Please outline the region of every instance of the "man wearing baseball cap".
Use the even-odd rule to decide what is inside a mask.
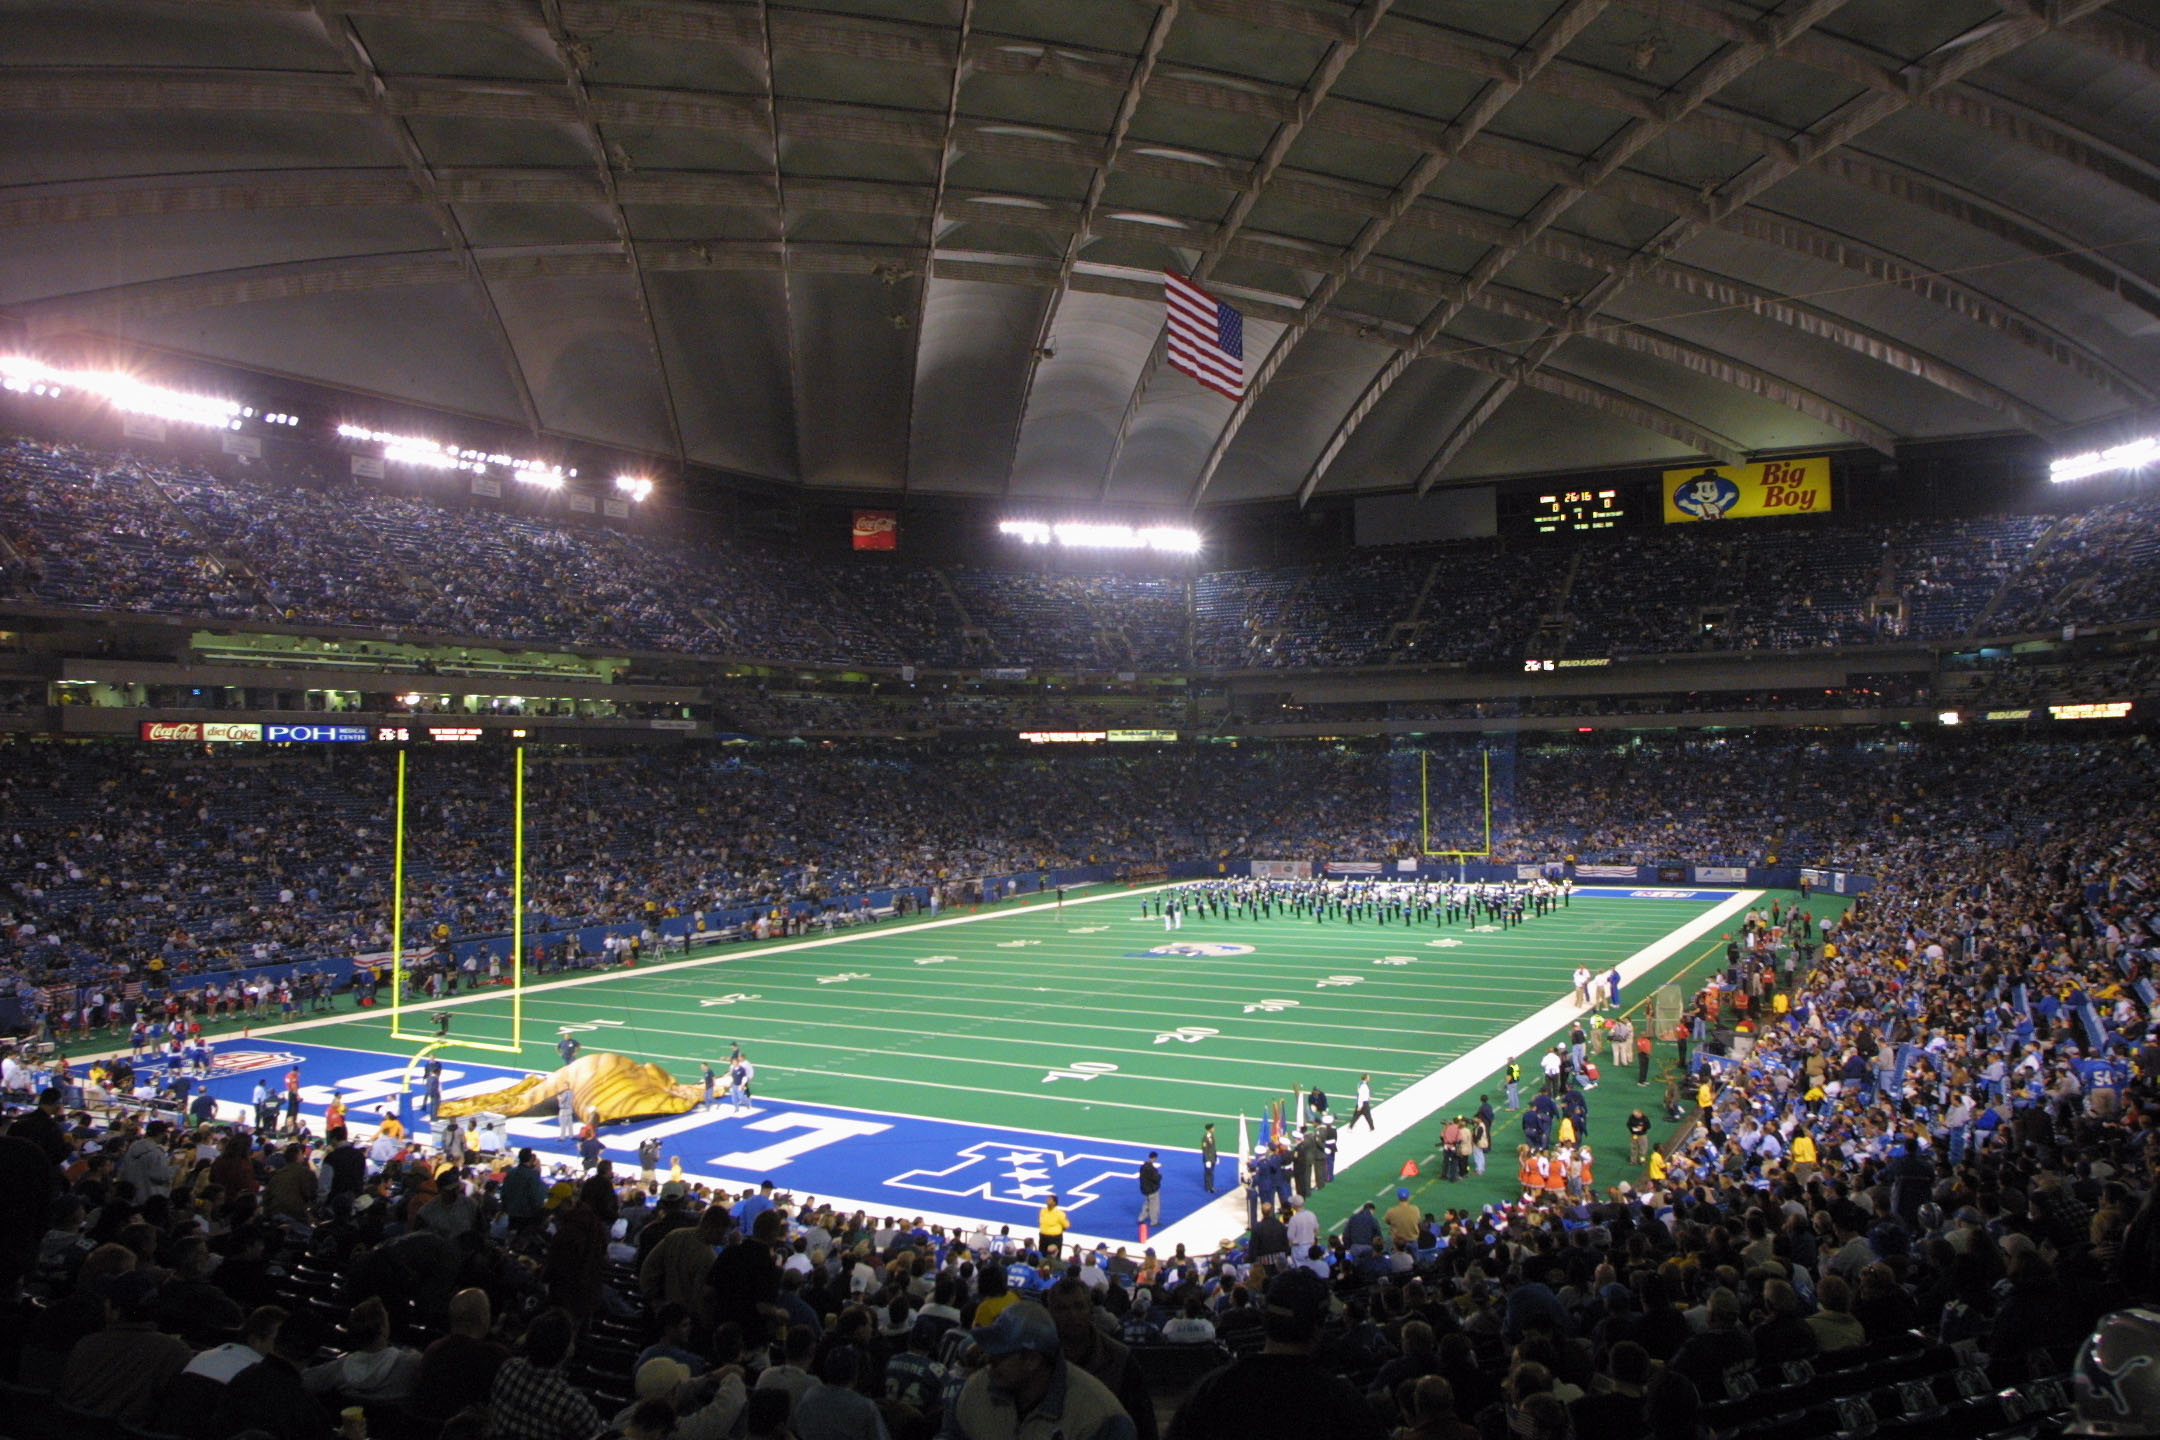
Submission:
[[[947,1421],[941,1440],[1122,1440],[1134,1440],[1136,1427],[1106,1385],[1064,1359],[1056,1325],[1047,1308],[1026,1300],[1008,1306],[990,1325],[970,1331],[970,1337],[986,1363],[965,1384]]]
[[[1328,1283],[1310,1270],[1298,1267],[1276,1276],[1266,1288],[1265,1344],[1261,1353],[1242,1357],[1204,1376],[1176,1412],[1167,1440],[1385,1440],[1387,1433],[1357,1389],[1315,1358],[1331,1299]]]

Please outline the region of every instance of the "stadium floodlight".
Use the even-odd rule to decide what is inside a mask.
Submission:
[[[653,481],[648,478],[626,475],[618,475],[614,477],[614,488],[634,502],[642,502],[650,496],[654,488]]]
[[[450,445],[427,438],[374,430],[361,425],[339,424],[337,434],[342,438],[384,446],[384,460],[430,468],[463,470],[483,475],[492,467],[511,472],[516,478],[558,489],[566,472],[573,477],[577,472],[546,461]]]
[[[2160,460],[2160,437],[2146,437],[2104,450],[2084,453],[2055,460],[2050,465],[2050,478],[2053,483],[2064,483],[2116,470],[2142,468]]]
[[[66,371],[27,356],[0,356],[0,389],[56,399],[67,391],[80,391],[102,398],[119,410],[169,421],[220,429],[241,429],[243,408],[238,402],[212,396],[192,394],[155,385],[118,371]]]
[[[1197,531],[1173,527],[1137,527],[1119,524],[1083,522],[1051,523],[1027,520],[1000,521],[999,532],[1029,544],[1049,544],[1077,548],[1120,549],[1143,549],[1182,554],[1196,554],[1202,549],[1203,539]]]
[[[1940,724],[1946,726],[1955,726],[1962,723],[1962,717],[1960,712],[1955,710],[1945,710],[1938,713],[1937,719]]]

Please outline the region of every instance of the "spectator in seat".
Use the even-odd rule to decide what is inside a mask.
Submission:
[[[1609,1440],[1639,1440],[1649,1432],[1645,1410],[1646,1388],[1653,1372],[1647,1353],[1634,1341],[1621,1341],[1610,1346],[1603,1370],[1596,1378],[1590,1391],[1569,1406],[1577,1434]]]
[[[471,1406],[486,1404],[497,1373],[510,1354],[507,1348],[492,1337],[492,1304],[486,1290],[466,1287],[452,1296],[448,1308],[449,1333],[431,1343],[423,1353],[414,1391],[414,1405],[421,1415],[432,1418],[448,1418]]]
[[[1645,1408],[1652,1440],[1707,1440],[1709,1433],[1700,1421],[1701,1402],[1699,1394],[1686,1376],[1667,1370],[1654,1378],[1648,1387]]]
[[[1098,1379],[1113,1393],[1132,1419],[1137,1440],[1155,1440],[1157,1423],[1148,1382],[1129,1346],[1112,1337],[1096,1321],[1097,1306],[1093,1291],[1083,1280],[1069,1276],[1052,1285],[1044,1301],[1058,1332],[1063,1359]]]
[[[1266,1344],[1259,1354],[1244,1356],[1202,1378],[1178,1410],[1168,1432],[1172,1440],[1378,1440],[1386,1431],[1355,1388],[1316,1359],[1330,1300],[1328,1284],[1307,1270],[1295,1269],[1274,1277],[1266,1292]]]
[[[964,1383],[945,1418],[943,1440],[1018,1440],[1024,1436],[1055,1434],[1070,1440],[1134,1440],[1134,1422],[1106,1385],[1064,1358],[1057,1324],[1044,1306],[1024,1301],[1009,1305],[991,1325],[972,1330],[971,1337],[987,1363]]]
[[[269,1338],[269,1350],[260,1362],[239,1372],[224,1386],[210,1431],[221,1438],[243,1431],[259,1431],[279,1440],[328,1440],[332,1433],[330,1410],[306,1392],[301,1367],[314,1352],[319,1331],[302,1315],[284,1318]]]
[[[1805,1321],[1816,1337],[1820,1353],[1831,1354],[1865,1345],[1867,1336],[1861,1322],[1851,1313],[1852,1293],[1850,1284],[1841,1276],[1831,1274],[1825,1276],[1818,1288],[1818,1311]]]
[[[1753,1338],[1759,1363],[1777,1363],[1807,1359],[1818,1353],[1821,1347],[1816,1333],[1800,1315],[1800,1302],[1795,1288],[1786,1279],[1774,1278],[1765,1282],[1762,1291],[1762,1304],[1754,1314]]]
[[[150,1275],[132,1269],[105,1281],[102,1288],[106,1322],[103,1329],[80,1339],[68,1353],[58,1394],[61,1403],[79,1411],[133,1425],[151,1426],[157,1418],[164,1391],[192,1360],[192,1350],[179,1338],[157,1330],[160,1288]]]
[[[165,1393],[165,1411],[179,1423],[179,1432],[193,1440],[223,1440],[228,1433],[214,1426],[229,1383],[247,1370],[257,1367],[273,1353],[278,1332],[288,1318],[288,1312],[278,1306],[262,1306],[248,1314],[239,1339],[197,1353]]]
[[[1712,1292],[1707,1307],[1706,1328],[1688,1340],[1670,1362],[1670,1369],[1693,1380],[1699,1394],[1724,1395],[1724,1375],[1734,1367],[1750,1365],[1756,1358],[1756,1348],[1742,1325],[1743,1311],[1737,1294],[1722,1286]]]
[[[488,1434],[495,1440],[591,1440],[603,1430],[603,1421],[589,1399],[561,1374],[574,1346],[575,1322],[567,1311],[553,1307],[534,1317],[525,1334],[521,1352],[504,1363],[492,1388],[488,1408]]]
[[[309,1368],[303,1379],[308,1393],[344,1404],[399,1404],[413,1396],[423,1363],[418,1352],[391,1344],[391,1326],[384,1302],[372,1297],[359,1303],[350,1313],[344,1327],[351,1347],[335,1358]]]

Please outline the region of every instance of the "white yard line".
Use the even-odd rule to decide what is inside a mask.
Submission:
[[[1343,1171],[1409,1132],[1420,1121],[1457,1101],[1499,1070],[1509,1056],[1527,1057],[1525,1083],[1538,1081],[1535,1048],[1583,1013],[1570,996],[1564,996],[1373,1108],[1374,1128],[1339,1130],[1337,1171]],[[1208,1254],[1224,1239],[1243,1234],[1248,1225],[1244,1187],[1232,1183],[1214,1203],[1158,1233],[1150,1243],[1166,1253],[1182,1242],[1190,1254]],[[1692,943],[1749,909],[1766,891],[1740,891],[1620,963],[1623,984],[1636,981]],[[1236,1170],[1235,1140],[1227,1140],[1224,1159]]]

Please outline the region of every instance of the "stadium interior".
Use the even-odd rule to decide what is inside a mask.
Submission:
[[[7,0],[0,10],[0,1440],[1266,1440],[2031,1440],[2160,1432],[2160,229],[2160,0]]]

